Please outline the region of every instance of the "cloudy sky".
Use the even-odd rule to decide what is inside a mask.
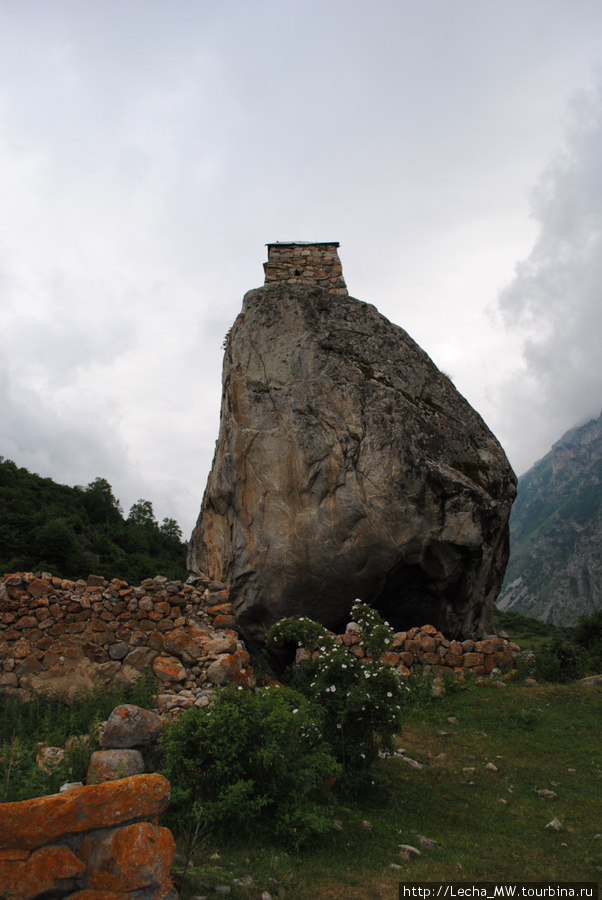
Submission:
[[[140,497],[152,500],[157,518],[175,517],[188,536],[198,513],[218,431],[223,337],[239,311],[244,291],[262,284],[266,242],[277,240],[338,240],[349,293],[372,304],[419,342],[491,426],[520,475],[566,430],[600,413],[602,400],[602,5],[597,0],[132,0],[0,0],[0,455],[65,484],[86,484],[99,475],[108,479],[126,511]]]

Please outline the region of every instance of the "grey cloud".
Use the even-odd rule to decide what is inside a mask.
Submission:
[[[488,3],[388,0],[370,5],[361,0],[201,3],[196,0],[102,0],[0,3],[6,37],[0,73],[3,82],[0,232],[0,281],[4,280],[2,334],[11,351],[4,433],[19,463],[72,484],[106,476],[126,507],[140,496],[154,500],[157,515],[177,516],[186,533],[196,516],[217,433],[222,338],[239,310],[244,291],[262,284],[266,240],[339,240],[349,289],[410,330],[429,352],[429,342],[451,346],[455,357],[483,355],[496,387],[500,382],[479,313],[525,245],[501,258],[500,244],[524,215],[523,192],[557,143],[564,92],[588,81],[602,23],[599,4],[583,0],[578,16],[569,0],[492,0]],[[563,354],[562,335],[545,304],[565,309],[554,249],[543,244],[517,276],[526,289],[507,293],[505,308],[531,368],[506,390],[506,420],[514,422],[512,439],[522,447],[532,401],[550,404],[538,379]],[[586,167],[583,186],[567,183],[559,206],[577,222],[594,177]],[[571,381],[577,395],[590,366],[596,331],[583,335],[582,317],[573,322],[586,356],[562,364],[585,370]],[[552,221],[550,195],[559,198],[559,173],[540,192],[537,210]],[[596,150],[587,132],[596,116],[585,102],[583,132],[592,157]],[[586,244],[576,239],[569,243],[569,261]],[[578,268],[566,265],[567,293]],[[590,253],[588,278],[597,279]]]
[[[602,149],[602,79],[590,93],[579,93],[572,102],[572,120],[568,129],[565,149],[546,171],[533,193],[533,215],[539,225],[539,233],[531,254],[517,266],[514,281],[500,294],[499,303],[507,327],[521,337],[524,367],[507,386],[507,398],[520,403],[528,433],[539,430],[554,440],[563,431],[582,420],[598,415],[602,404],[602,367],[600,354],[602,327],[602,168],[600,164]]]

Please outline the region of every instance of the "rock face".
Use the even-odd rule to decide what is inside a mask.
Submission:
[[[247,640],[261,641],[267,626],[285,615],[311,616],[331,628],[344,623],[356,596],[375,606],[398,631],[430,622],[450,638],[492,631],[492,612],[508,560],[508,521],[517,481],[498,442],[475,411],[404,330],[392,324],[371,305],[311,284],[274,283],[249,292],[226,343],[220,434],[198,522],[189,544],[189,569],[228,583],[235,614]]]
[[[510,521],[512,552],[503,589],[498,602],[499,609],[513,611],[559,625],[573,626],[581,615],[590,614],[602,606],[602,416],[566,433],[554,445],[549,453],[520,478],[518,497]]]

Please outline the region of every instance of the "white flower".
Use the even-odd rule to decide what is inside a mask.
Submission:
[[[292,711],[293,713],[294,714],[298,713],[299,710],[297,709],[295,709]]]
[[[387,692],[387,697],[392,698],[392,696],[393,696],[391,692]]]

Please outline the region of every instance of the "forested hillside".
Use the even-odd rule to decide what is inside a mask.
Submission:
[[[19,467],[13,462],[0,457],[0,569],[4,572],[29,571],[47,571],[58,576],[74,579],[97,573],[107,578],[118,577],[133,584],[159,573],[173,579],[186,578],[186,544],[182,542],[182,533],[175,519],[165,518],[160,525],[155,518],[151,501],[140,500],[132,506],[126,519],[110,484],[103,478],[97,478],[85,487],[61,485]]]

